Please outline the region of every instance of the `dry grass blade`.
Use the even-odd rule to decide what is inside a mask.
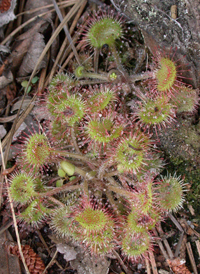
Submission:
[[[37,63],[29,79],[25,92],[26,93],[31,83],[31,81],[33,78],[37,70],[40,63],[43,59],[45,55],[51,46],[54,40],[58,35],[64,26],[72,17],[78,10],[80,7],[85,1],[86,0],[81,0],[75,4],[71,9],[57,28],[53,34],[48,42],[39,58]]]
[[[79,65],[81,65],[78,54],[74,45],[72,41],[72,39],[68,29],[67,25],[66,23],[63,27],[63,28],[68,39],[70,45],[74,53],[76,59]],[[63,21],[63,18],[59,8],[58,7],[58,6],[55,0],[52,0],[53,3],[57,14],[61,22]]]
[[[8,196],[10,203],[10,204],[12,215],[15,230],[18,246],[20,255],[24,266],[27,273],[27,274],[31,274],[30,273],[26,264],[25,261],[21,246],[20,239],[18,231],[17,223],[12,200],[9,188],[9,185],[8,180],[6,174],[4,177],[5,179],[7,191]],[[2,167],[4,171],[5,169],[5,165],[3,152],[1,140],[0,141],[0,149],[2,160]],[[3,181],[2,179],[2,183],[3,185]]]
[[[55,61],[50,73],[48,81],[50,82],[54,74],[58,63],[62,57],[66,46],[68,42],[67,36],[64,40],[62,45],[58,53]],[[77,14],[74,19],[73,23],[72,23],[69,31],[70,35],[71,35],[74,30],[75,26],[76,26],[77,22],[81,15],[84,9],[86,4],[87,4],[86,0],[84,4],[83,2],[83,5],[82,5],[77,13]]]
[[[194,274],[198,274],[197,268],[196,265],[193,254],[191,246],[192,245],[188,242],[189,243],[186,243],[187,250],[191,264],[194,272]]]
[[[1,45],[5,45],[10,39],[16,35],[19,31],[32,22],[38,19],[51,12],[54,12],[55,10],[56,9],[51,9],[53,10],[50,10],[40,14],[40,15],[35,16],[24,23],[22,24],[6,37],[1,43]],[[74,4],[74,1],[69,1],[68,4],[67,4],[62,7],[65,7],[70,6]],[[76,4],[76,1],[75,2]]]

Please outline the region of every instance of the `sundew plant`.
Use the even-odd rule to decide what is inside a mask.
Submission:
[[[159,175],[168,164],[163,162],[155,145],[159,142],[156,134],[164,128],[169,127],[176,122],[176,114],[181,112],[190,113],[194,112],[198,103],[198,96],[197,92],[180,81],[180,73],[174,57],[159,50],[153,60],[149,70],[138,75],[133,75],[123,63],[118,45],[126,36],[126,21],[112,11],[99,11],[89,17],[81,39],[90,52],[95,51],[100,53],[105,44],[108,49],[108,62],[115,62],[115,69],[110,71],[92,68],[89,72],[83,64],[74,70],[74,75],[62,74],[56,75],[49,85],[45,98],[45,110],[48,114],[49,119],[40,132],[33,132],[24,138],[21,147],[17,160],[18,171],[10,176],[10,190],[12,198],[16,206],[20,206],[19,220],[35,226],[46,220],[54,233],[65,239],[69,238],[81,244],[94,255],[99,256],[112,254],[113,250],[119,250],[124,257],[133,260],[144,257],[153,246],[154,239],[153,228],[166,216],[167,212],[177,211],[181,207],[184,200],[184,183],[182,178],[175,174]]]

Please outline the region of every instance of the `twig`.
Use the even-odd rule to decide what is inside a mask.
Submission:
[[[175,253],[175,257],[178,257],[180,250],[183,240],[184,236],[184,232],[182,232],[180,236],[179,241],[176,248]]]
[[[189,243],[186,243],[187,250],[191,264],[194,272],[194,274],[198,274],[197,268],[196,265],[193,254],[191,246],[192,245],[188,242]]]
[[[125,265],[123,261],[119,255],[114,249],[113,252],[113,253],[117,258],[124,271],[127,273],[125,274],[132,274],[132,270],[131,272]]]
[[[198,239],[197,241],[195,241],[199,255],[200,258],[200,243]]]
[[[8,196],[10,202],[10,206],[12,214],[14,226],[17,240],[19,251],[23,264],[27,273],[27,274],[31,274],[30,273],[26,264],[24,256],[22,250],[20,240],[18,229],[16,218],[14,210],[14,208],[11,195],[10,192],[8,180],[6,174],[4,177],[6,185]],[[2,165],[4,171],[5,169],[5,165],[3,152],[1,140],[0,141],[0,149],[2,160]],[[3,180],[2,183],[3,185]]]
[[[57,255],[58,251],[56,249],[56,253],[55,251],[54,255],[49,263],[46,267],[44,271],[43,270],[42,274],[46,273],[47,269],[52,265]]]
[[[164,238],[163,241],[167,251],[169,255],[169,258],[172,259],[174,258],[174,256],[169,244],[167,240]],[[157,227],[157,229],[161,237],[165,234],[164,233],[162,229],[161,225],[160,223]]]
[[[184,232],[183,229],[179,223],[171,213],[168,213],[168,215],[169,217],[179,230],[179,231]]]
[[[145,257],[145,261],[146,265],[147,274],[151,274],[150,264],[149,263],[149,259]]]
[[[158,273],[155,260],[153,252],[150,250],[149,253],[151,263],[153,272],[153,274],[158,274]]]

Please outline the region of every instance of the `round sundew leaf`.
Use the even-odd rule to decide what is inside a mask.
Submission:
[[[20,214],[19,219],[21,219],[27,223],[34,225],[36,225],[49,213],[49,209],[43,206],[41,202],[40,201],[36,199],[37,200],[32,201],[28,207]]]
[[[121,37],[122,35],[122,30],[121,23],[113,18],[108,18],[101,18],[100,20],[96,20],[89,29],[87,35],[90,45],[94,47],[95,48],[100,48],[105,44],[109,45],[107,46],[112,46],[115,42],[116,39]]]
[[[74,95],[67,96],[65,95],[61,96],[57,96],[55,95],[54,97],[47,99],[49,100],[49,104],[47,104],[47,107],[52,115],[64,122],[67,122],[69,126],[73,126],[74,124],[75,123],[81,120],[85,114],[85,105],[83,101],[81,99]]]
[[[176,67],[175,63],[168,58],[161,57],[163,58],[160,59],[160,69],[158,69],[156,75],[157,83],[157,87],[158,91],[168,91],[174,84],[176,79],[177,73]]]
[[[93,113],[103,110],[107,105],[115,99],[115,97],[114,92],[108,89],[106,91],[97,93],[92,96],[87,102],[90,109]]]
[[[75,220],[78,221],[81,226],[88,231],[92,232],[93,231],[99,231],[103,230],[108,220],[108,218],[106,214],[101,210],[95,210],[89,207],[87,208],[85,208],[84,211],[79,214],[75,217]]]
[[[125,236],[122,241],[122,248],[123,254],[127,256],[130,259],[135,259],[139,256],[143,255],[148,249],[150,246],[150,237],[146,231],[139,232],[137,233],[130,230],[127,230],[127,233],[125,233]]]
[[[143,140],[137,139],[138,138],[129,137],[128,139],[124,139],[118,146],[116,150],[116,154],[115,158],[118,164],[117,169],[118,167],[119,172],[132,171],[137,171],[143,164],[145,159],[145,155],[148,144],[148,138],[143,137]]]
[[[24,149],[24,155],[28,163],[29,164],[36,167],[42,166],[48,163],[51,152],[51,150],[48,143],[46,136],[42,134],[40,134],[36,133],[29,137],[29,138]]]
[[[103,121],[92,120],[88,123],[87,128],[88,133],[91,139],[101,143],[107,143],[113,140],[114,139],[119,137],[123,129],[123,126],[115,126],[114,122],[112,120],[105,118],[107,119],[101,120]]]
[[[53,230],[59,235],[63,237],[70,236],[74,235],[73,234],[74,229],[73,222],[74,219],[71,216],[72,211],[71,210],[69,206],[64,206],[64,207],[54,210],[56,211],[52,214],[50,226]]]
[[[33,177],[24,173],[20,173],[22,174],[17,174],[12,177],[10,181],[11,181],[10,190],[11,196],[14,201],[22,204],[26,204],[29,200],[36,196],[37,194],[35,191],[35,185]]]
[[[105,254],[111,251],[114,247],[114,242],[113,240],[115,236],[114,229],[114,225],[113,221],[109,220],[108,219],[107,223],[102,231],[91,231],[93,232],[85,230],[81,235],[82,235],[82,241],[84,241],[85,242],[87,246],[89,246],[92,252],[92,253],[101,254]]]
[[[161,207],[165,210],[172,211],[176,211],[182,205],[183,201],[183,188],[182,186],[183,180],[180,179],[180,175],[178,178],[175,174],[174,176],[168,175],[169,176],[162,177],[162,180],[159,184],[158,190],[160,198],[160,203]]]
[[[170,117],[172,116],[173,110],[173,105],[168,102],[167,101],[166,99],[162,97],[158,97],[156,100],[148,99],[142,103],[142,105],[139,110],[138,112],[138,116],[142,123],[143,123],[146,125],[156,125],[168,122]]]
[[[186,86],[181,86],[175,90],[178,92],[175,94],[177,95],[172,98],[171,97],[172,104],[173,102],[176,106],[176,109],[177,113],[186,112],[193,112],[196,108],[198,104],[199,98],[197,90],[190,88]]]

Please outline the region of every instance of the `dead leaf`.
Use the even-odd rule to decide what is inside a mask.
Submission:
[[[7,84],[6,91],[6,96],[9,104],[11,102],[15,99],[17,90],[16,87],[17,86],[13,83],[15,82],[12,83],[8,85]]]
[[[43,35],[37,32],[32,38],[32,42],[26,54],[23,59],[22,63],[17,74],[18,77],[22,77],[31,74],[42,52],[45,46],[44,37]],[[45,57],[40,64],[40,65],[38,68],[39,71],[42,68],[46,67],[47,63],[47,54]]]
[[[57,243],[57,251],[61,253],[62,254],[64,254],[64,258],[66,261],[70,261],[76,259],[77,253],[74,248],[75,247],[72,247],[66,244],[59,243],[58,245]]]
[[[36,33],[38,33],[41,27],[44,23],[44,18],[42,19],[41,19],[29,30],[19,36],[15,41],[15,42],[12,47],[12,51],[9,57],[8,58],[8,63],[11,64],[12,64],[12,71],[14,71],[19,68],[22,62],[24,57],[27,53],[30,47],[33,42],[33,37],[34,37]],[[43,16],[46,18],[48,16]]]
[[[11,71],[10,70],[6,76],[4,75],[0,76],[0,89],[3,89],[4,88],[13,81],[13,75]]]
[[[12,239],[8,231],[8,230],[1,234],[0,235],[0,255],[1,253],[0,260],[0,271],[1,273],[10,274],[14,273],[21,274],[20,266],[18,258],[8,254],[7,249],[4,244],[8,241],[12,241]]]
[[[50,0],[28,0],[26,3],[25,7],[25,11],[32,10],[39,8],[41,8],[40,9],[33,13],[28,13],[24,15],[24,22],[25,22],[34,17],[42,13],[46,12],[53,8],[43,8],[44,6],[52,4],[52,1]],[[40,33],[44,32],[44,30],[48,27],[49,23],[48,20],[52,19],[53,18],[52,11],[50,14],[50,11],[47,15],[47,16],[45,19],[46,21],[40,29]],[[35,22],[35,21],[26,26],[25,29],[26,31],[34,26]]]

